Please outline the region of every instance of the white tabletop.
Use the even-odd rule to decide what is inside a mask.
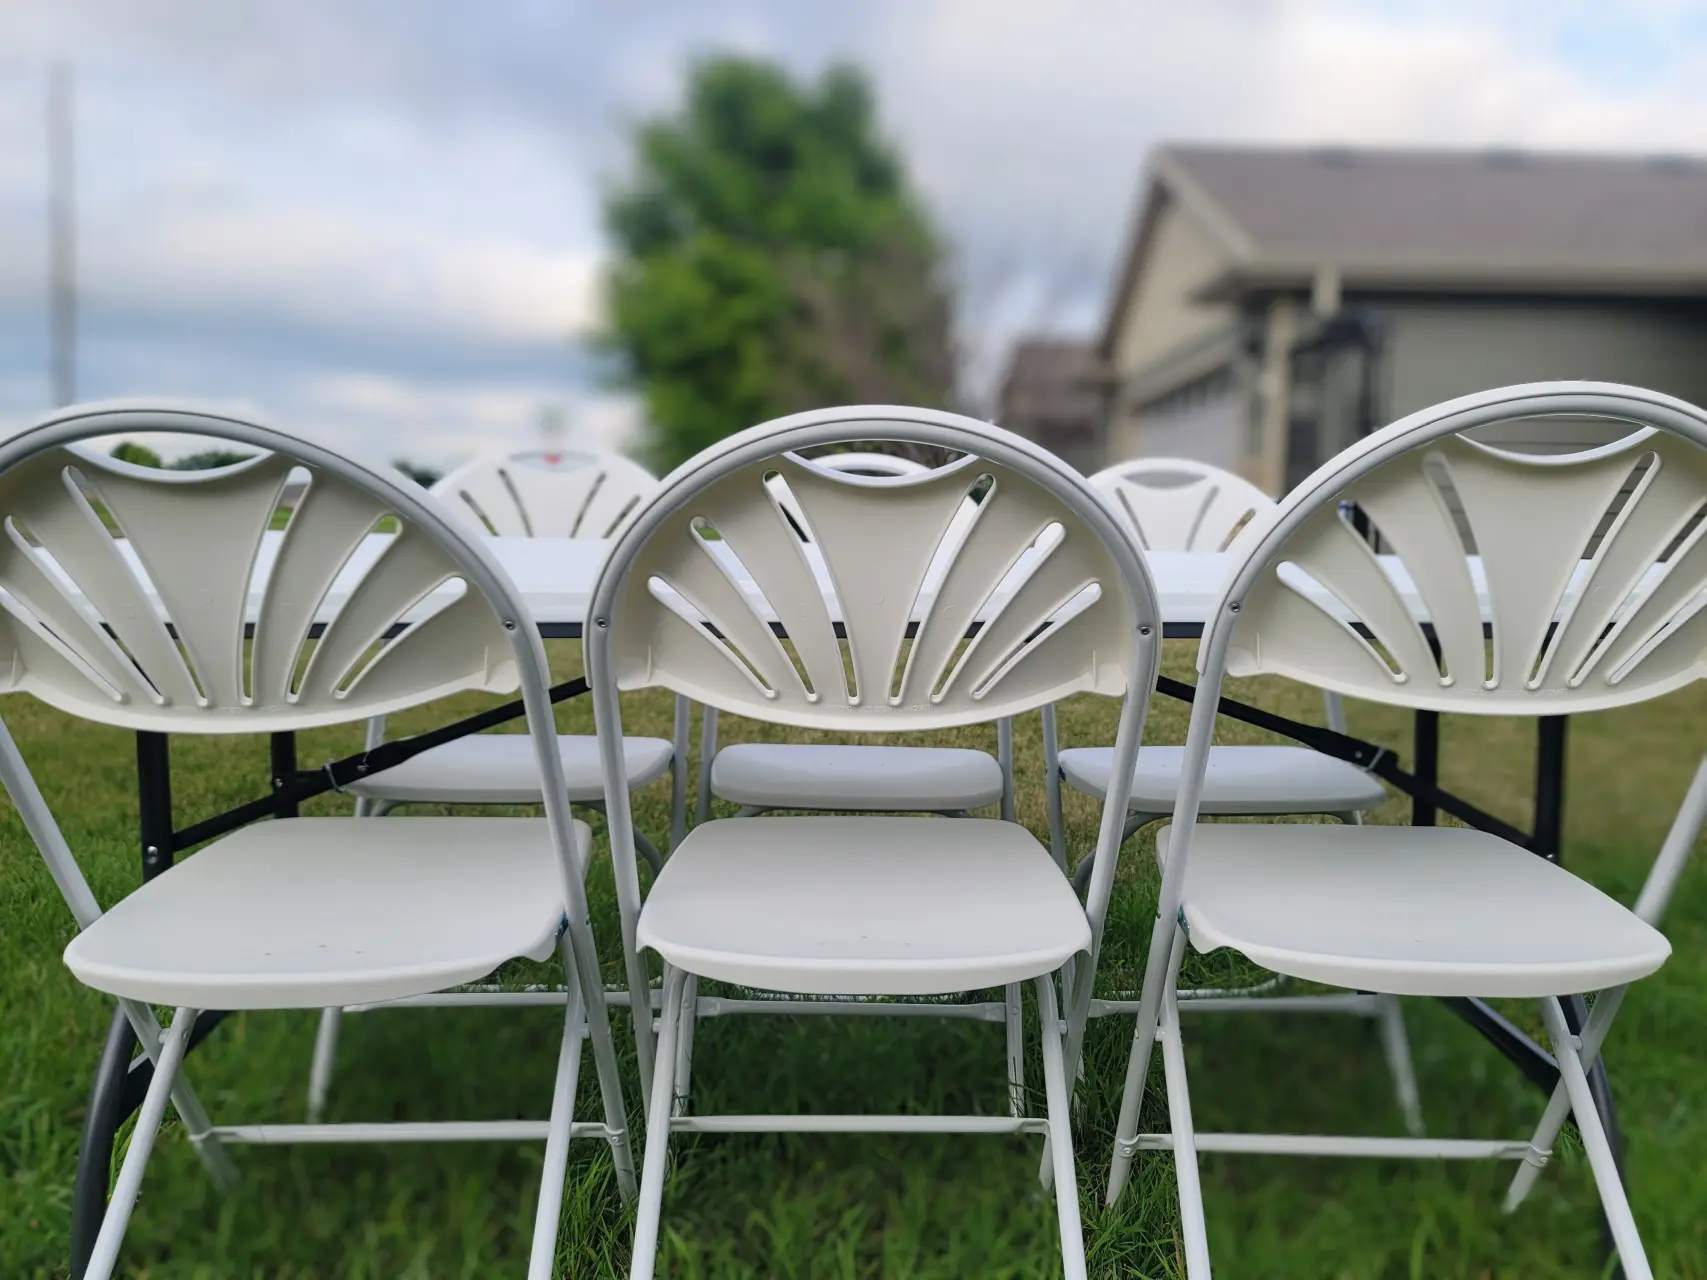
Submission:
[[[560,631],[579,627],[586,619],[593,587],[610,543],[601,540],[497,537],[489,541],[497,557],[521,592],[536,622],[543,629]],[[1165,628],[1189,633],[1202,626],[1218,602],[1227,575],[1233,568],[1233,557],[1218,553],[1153,552],[1146,557],[1156,585]],[[353,588],[392,538],[387,534],[372,534],[364,541],[339,575],[317,615],[317,621],[328,622],[338,613]],[[251,620],[258,616],[262,595],[283,534],[266,532],[252,575],[248,610]],[[1382,556],[1382,562],[1402,598],[1418,618],[1425,616],[1421,600],[1402,564],[1394,557]],[[1338,601],[1310,583],[1299,584],[1331,612],[1352,620]],[[1471,556],[1469,566],[1486,614],[1486,590],[1479,558]],[[929,582],[920,594],[921,614],[928,608],[934,593]],[[430,597],[421,608],[431,612],[437,604]],[[993,612],[1003,601],[997,597],[987,611]],[[131,555],[128,543],[120,543],[127,556]]]

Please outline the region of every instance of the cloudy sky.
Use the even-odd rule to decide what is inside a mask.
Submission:
[[[1149,146],[1170,139],[1707,151],[1707,7],[1671,0],[1433,3],[1254,0],[1039,4],[1032,0],[864,0],[860,3],[383,3],[0,0],[0,424],[21,421],[48,406],[43,96],[50,61],[75,63],[81,294],[79,393],[83,399],[152,392],[238,403],[400,456],[444,463],[491,445],[532,441],[542,406],[561,406],[587,442],[620,442],[636,410],[611,389],[577,343],[600,322],[600,191],[622,172],[628,127],[675,102],[692,56],[727,48],[772,56],[807,74],[838,58],[861,63],[876,80],[884,121],[955,248],[966,341],[986,379],[1018,329],[1089,333],[1097,325]]]

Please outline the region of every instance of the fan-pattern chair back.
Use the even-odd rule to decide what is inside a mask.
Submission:
[[[1696,407],[1650,392],[1604,384],[1566,383],[1506,388],[1448,403],[1398,422],[1327,464],[1289,496],[1232,585],[1217,625],[1234,625],[1225,668],[1232,674],[1277,673],[1357,696],[1414,707],[1495,714],[1559,714],[1641,701],[1701,677],[1707,665],[1707,417]],[[1632,433],[1604,447],[1563,455],[1518,452],[1480,442],[1465,432],[1499,423],[1507,441],[1562,415],[1628,425]],[[1379,557],[1353,524],[1353,504],[1391,555]]]
[[[1275,502],[1247,480],[1212,465],[1187,459],[1162,458],[1132,460],[1110,466],[1092,476],[1090,482],[1106,495],[1132,524],[1142,545],[1147,551],[1212,552],[1227,551],[1238,538],[1274,509]]]
[[[613,666],[620,688],[657,684],[722,709],[777,722],[845,729],[891,730],[990,721],[1085,689],[1118,694],[1161,634],[1153,590],[1128,541],[1081,479],[1052,457],[982,423],[920,410],[832,410],[754,429],[667,486],[613,551],[593,607],[618,577],[622,587],[608,603]],[[939,469],[882,478],[838,472],[797,452],[812,445],[890,437],[949,445],[963,455]]]
[[[463,689],[514,691],[518,677],[510,637],[447,543],[448,528],[424,528],[412,513],[427,495],[409,495],[402,478],[359,470],[279,433],[188,412],[87,412],[19,434],[0,449],[0,691],[26,691],[64,711],[111,724],[164,731],[256,733],[347,721],[417,704]],[[79,439],[119,430],[211,433],[263,449],[246,462],[203,472],[174,472],[135,466],[81,448]],[[292,478],[304,483],[288,513],[283,506]]]
[[[639,505],[658,488],[658,481],[638,464],[617,454],[569,451],[498,454],[476,458],[437,482],[433,491],[461,513],[472,517],[486,533],[505,536],[607,539],[614,536]]]

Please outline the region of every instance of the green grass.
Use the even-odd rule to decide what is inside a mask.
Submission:
[[[1057,1272],[1053,1207],[1035,1182],[1035,1139],[756,1137],[681,1139],[666,1197],[662,1267],[672,1277],[1049,1276]],[[131,1276],[484,1276],[524,1270],[539,1164],[536,1147],[239,1148],[242,1183],[218,1196],[174,1130],[156,1149],[122,1264]],[[1498,1213],[1507,1167],[1209,1156],[1201,1162],[1218,1274],[1231,1277],[1590,1276],[1603,1270],[1587,1164],[1566,1149],[1517,1216]],[[89,1075],[111,1005],[74,982],[58,960],[72,923],[12,809],[0,807],[0,1276],[63,1274],[72,1176]],[[733,1018],[701,1023],[694,1102],[700,1110],[1002,1109],[1005,1095],[1000,1026],[919,1021]],[[1707,1126],[1701,1081],[1707,1077],[1707,875],[1686,875],[1666,924],[1677,954],[1630,996],[1608,1049],[1629,1149],[1631,1193],[1659,1275],[1707,1277]],[[347,1020],[330,1118],[370,1120],[542,1116],[550,1085],[558,1019],[545,1009],[381,1012]],[[1345,1017],[1198,1018],[1186,1025],[1199,1126],[1399,1133],[1372,1027]],[[1641,709],[1578,718],[1571,729],[1568,863],[1622,900],[1631,901],[1700,754],[1707,692],[1697,688]],[[12,699],[3,711],[103,902],[116,901],[137,878],[132,739]],[[1103,1277],[1179,1274],[1171,1161],[1147,1156],[1117,1212],[1099,1208],[1130,1022],[1094,1023],[1076,1135],[1092,1272]],[[1407,1001],[1405,1008],[1431,1133],[1470,1136],[1526,1136],[1541,1101],[1474,1033],[1432,1003]],[[235,1016],[191,1059],[193,1079],[217,1121],[300,1119],[315,1017],[310,1012]],[[1527,723],[1452,719],[1442,733],[1445,783],[1505,817],[1527,823],[1534,733]],[[623,1274],[630,1224],[598,1145],[575,1144],[558,1263],[577,1277]],[[258,794],[267,764],[262,740],[175,740],[174,785],[180,823]],[[1155,890],[1147,836],[1125,850],[1101,988],[1133,985]],[[1043,832],[1040,754],[1034,716],[1018,733],[1021,820]],[[589,885],[609,980],[620,972],[608,867],[600,856]],[[1086,698],[1063,709],[1066,744],[1108,741],[1114,708]],[[1403,713],[1354,705],[1353,731],[1403,748],[1409,725]],[[645,695],[628,703],[627,730],[668,736],[668,699]],[[1315,695],[1271,682],[1237,693],[1310,717]],[[304,765],[354,749],[358,729],[305,734]],[[1150,719],[1152,741],[1182,740],[1183,708],[1160,698]],[[636,817],[655,834],[667,827],[662,786],[641,795]],[[1093,840],[1095,807],[1068,800],[1074,851]],[[477,703],[464,699],[396,720],[420,728]],[[765,727],[725,718],[724,741],[775,735]],[[590,727],[585,700],[560,711],[565,727]],[[1164,1125],[1157,1070],[1145,1124]],[[1186,676],[1192,648],[1173,645],[1168,669]],[[1395,797],[1376,820],[1403,822],[1407,808]],[[966,730],[952,740],[990,746],[990,731]],[[318,814],[348,810],[336,796],[310,806]],[[580,1114],[597,1114],[588,1070]],[[1228,722],[1222,740],[1263,740]],[[572,645],[555,654],[572,671]]]

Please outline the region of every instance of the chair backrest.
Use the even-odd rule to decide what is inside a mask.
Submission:
[[[1416,708],[1509,715],[1561,714],[1638,702],[1699,678],[1707,666],[1707,417],[1695,406],[1650,392],[1607,384],[1555,383],[1505,388],[1445,403],[1395,423],[1331,460],[1289,495],[1247,554],[1229,587],[1211,633],[1226,636],[1226,670],[1235,675],[1273,672],[1365,698]],[[1631,433],[1606,446],[1560,455],[1493,447],[1465,433],[1499,423],[1502,441],[1546,440],[1546,418],[1589,417],[1630,427]],[[1353,523],[1354,507],[1390,554],[1379,557]],[[1215,649],[1206,635],[1201,661]]]
[[[1228,550],[1238,538],[1274,509],[1275,502],[1247,480],[1212,465],[1188,459],[1152,458],[1130,460],[1112,465],[1090,477],[1093,485],[1108,496],[1132,524],[1146,551],[1218,552]]]
[[[859,408],[801,415],[736,436],[677,471],[613,549],[595,593],[594,613],[618,639],[611,659],[620,688],[659,684],[709,705],[771,721],[840,729],[907,729],[991,721],[1082,690],[1121,694],[1160,632],[1152,585],[1125,537],[1081,479],[1056,459],[989,425],[920,409]],[[944,467],[886,478],[839,472],[798,452],[813,444],[893,435],[948,444],[963,455]]]
[[[1162,623],[1150,575],[1130,534],[1078,473],[1038,446],[983,422],[933,410],[878,406],[819,410],[763,424],[710,448],[672,473],[613,546],[594,590],[586,641],[630,986],[642,991],[645,974],[634,948],[639,889],[617,691],[658,685],[719,708],[777,722],[839,730],[903,730],[992,721],[1084,690],[1122,696],[1112,785],[1106,795],[1087,907],[1093,938],[1099,941],[1117,861],[1133,766],[1159,658]],[[840,472],[802,455],[824,445],[899,440],[944,448],[962,455],[942,467],[887,478]],[[651,1059],[651,1017],[639,1002],[632,1013],[643,1070]]]
[[[75,715],[132,728],[204,733],[258,733],[342,722],[416,705],[462,689],[510,691],[518,686],[514,642],[499,613],[514,622],[520,605],[494,563],[432,499],[392,471],[369,468],[287,433],[215,415],[114,405],[58,414],[6,441],[0,458],[0,690],[22,690]],[[87,437],[116,431],[173,431],[221,438],[259,450],[247,461],[207,471],[177,472],[129,465],[78,446]],[[306,484],[287,515],[281,505],[293,474]]]
[[[435,484],[432,491],[491,535],[604,539],[612,538],[642,502],[658,488],[658,480],[637,463],[615,453],[575,451],[530,451],[482,455],[459,467]]]
[[[72,715],[127,728],[178,733],[263,733],[352,721],[466,690],[522,691],[569,904],[577,922],[585,918],[549,695],[549,670],[540,636],[517,590],[484,544],[427,492],[390,468],[370,466],[292,433],[216,413],[142,404],[105,404],[62,409],[0,444],[0,692],[27,692]],[[92,437],[144,432],[210,437],[257,451],[245,462],[200,473],[133,467],[80,446]],[[0,772],[82,924],[94,903],[9,736],[0,733]],[[271,531],[291,480],[305,484],[281,530]]]

